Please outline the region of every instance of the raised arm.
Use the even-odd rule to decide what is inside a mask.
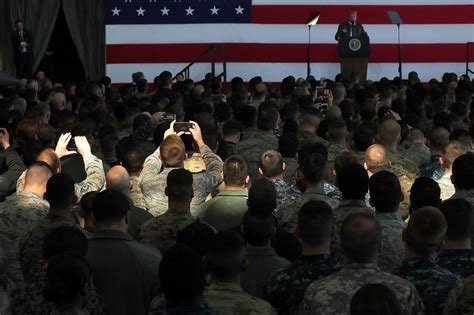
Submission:
[[[213,152],[203,141],[201,129],[197,123],[193,121],[189,121],[194,125],[190,128],[190,132],[199,148],[199,150],[206,166],[206,173],[215,177],[220,178],[223,167],[223,162],[220,157]]]
[[[76,196],[80,199],[85,193],[92,191],[97,191],[101,190],[104,186],[105,182],[105,175],[102,161],[91,153],[90,145],[85,137],[75,137],[75,142],[78,149],[78,153],[82,155],[84,161],[85,167],[85,171],[87,176],[85,180],[75,185]]]

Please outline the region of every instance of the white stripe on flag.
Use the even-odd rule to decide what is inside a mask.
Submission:
[[[265,81],[272,82],[279,82],[285,77],[289,75],[293,75],[297,77],[306,77],[306,64],[302,63],[227,63],[227,78],[229,81],[232,77],[239,76],[246,81],[257,75],[261,76]],[[142,71],[150,82],[157,75],[162,71],[167,70],[175,74],[188,65],[184,63],[162,64],[107,64],[107,75],[112,78],[113,83],[124,83],[131,82],[131,75],[133,72]],[[433,78],[440,79],[445,72],[453,72],[459,75],[465,72],[465,63],[405,63],[403,66],[403,71],[405,78],[409,71],[417,71],[420,75],[420,79],[425,82]],[[398,63],[369,63],[368,72],[368,79],[378,80],[383,76],[392,78],[398,75]],[[312,63],[312,70],[313,74],[316,78],[323,77],[335,78],[333,77],[340,72],[340,65],[337,63]],[[197,63],[190,70],[190,75],[193,80],[202,80],[207,72],[211,72],[210,63]],[[222,71],[221,65],[216,65],[216,72],[219,73]]]
[[[170,25],[106,25],[106,44],[119,44],[178,43],[182,44],[187,43],[308,43],[308,30],[305,25],[257,24],[190,24]],[[401,25],[401,43],[465,43],[474,40],[474,24],[435,24],[431,25]],[[376,44],[397,43],[397,27],[393,25],[366,25],[365,28],[370,37],[372,43]],[[336,43],[334,36],[337,30],[337,25],[318,25],[311,29],[312,43]],[[199,33],[193,32],[192,29],[197,29]]]

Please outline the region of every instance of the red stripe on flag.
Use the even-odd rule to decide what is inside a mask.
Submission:
[[[386,12],[392,10],[398,11],[404,24],[474,24],[474,5],[370,5],[283,5],[256,5],[252,7],[252,23],[269,24],[305,24],[311,12],[320,12],[321,16],[318,23],[325,24],[339,24],[345,21],[347,17],[347,13],[352,10],[357,10],[359,22],[363,24],[392,24]]]
[[[208,48],[210,44],[130,44],[126,45],[107,45],[107,64],[126,63],[186,63],[190,62]],[[227,62],[306,62],[306,44],[227,44]],[[403,62],[431,63],[442,62],[466,62],[466,44],[402,44],[402,51]],[[398,62],[398,49],[396,44],[371,44],[372,53],[369,62],[385,63]],[[311,48],[312,54],[312,62],[338,62],[337,49],[337,44],[312,44]],[[198,62],[210,62],[211,58],[207,55]],[[216,55],[216,61],[223,60],[219,49]],[[474,50],[472,48],[470,60],[474,60]]]

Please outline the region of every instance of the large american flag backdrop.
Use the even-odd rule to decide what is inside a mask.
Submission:
[[[465,73],[466,43],[474,41],[474,0],[333,0],[329,1],[311,0],[108,0],[106,11],[106,47],[107,73],[115,83],[130,82],[132,72],[143,71],[149,80],[165,69],[175,74],[181,70],[212,43],[227,43],[228,78],[240,76],[247,80],[256,75],[261,75],[265,81],[277,82],[287,75],[306,76],[306,48],[308,41],[308,28],[304,24],[311,12],[319,11],[321,16],[317,25],[311,29],[312,45],[312,71],[315,77],[334,77],[339,71],[337,44],[334,37],[338,24],[344,22],[348,10],[358,10],[358,22],[363,24],[371,39],[372,54],[369,60],[368,79],[397,76],[398,66],[397,27],[391,23],[386,11],[397,10],[403,21],[401,28],[402,58],[404,65],[404,75],[413,70],[418,72],[422,80],[426,81],[433,77],[440,78],[444,72]],[[202,79],[205,73],[210,72],[209,57],[192,67],[190,71],[192,79]],[[474,48],[470,59],[474,60]]]

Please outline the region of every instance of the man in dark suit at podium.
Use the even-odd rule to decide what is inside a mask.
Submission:
[[[33,40],[32,36],[30,32],[24,29],[23,21],[19,20],[15,22],[15,31],[12,33],[11,38],[12,45],[14,49],[15,64],[16,70],[16,78],[31,78],[32,75],[33,57],[32,51],[33,47]]]
[[[338,28],[337,32],[335,36],[336,41],[339,41],[342,36],[357,37],[361,36],[365,31],[362,25],[356,22],[357,20],[357,13],[356,11],[352,11],[348,13],[348,20],[345,22],[339,25]]]
[[[368,55],[370,54],[370,45],[367,34],[361,24],[357,23],[357,11],[349,11],[347,21],[339,25],[335,38],[339,43],[339,54],[341,66],[341,72],[345,79],[349,79],[354,73],[358,74],[361,82],[365,82],[367,74]],[[367,52],[366,54],[362,52]]]

